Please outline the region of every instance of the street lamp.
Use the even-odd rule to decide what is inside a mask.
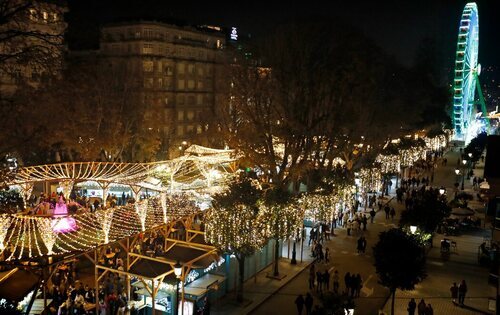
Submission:
[[[177,261],[175,265],[173,266],[174,270],[174,273],[177,279],[176,292],[176,306],[174,309],[174,314],[178,314],[179,296],[178,291],[179,293],[179,286],[180,280],[182,273],[182,265]]]
[[[468,154],[469,158],[472,158],[472,154],[473,155],[470,151]]]
[[[464,166],[464,168],[462,174],[462,180],[461,189],[463,192],[464,188],[464,184],[465,176],[466,169],[465,165],[467,164],[467,160],[465,159],[464,158],[462,162]]]
[[[293,236],[293,240],[292,255],[291,264],[297,264],[296,255],[296,245],[297,237],[295,236]]]
[[[410,230],[412,234],[415,234],[417,229],[417,226],[412,226],[414,225],[410,226]]]
[[[443,187],[442,186],[439,190],[440,195],[444,195],[446,191],[447,190]]]

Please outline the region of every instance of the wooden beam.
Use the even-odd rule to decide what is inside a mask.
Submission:
[[[88,258],[94,265],[95,263],[94,258],[91,257],[88,253],[87,251],[85,254],[84,252],[84,256]]]
[[[133,273],[119,270],[103,266],[99,265],[96,265],[97,268],[100,269],[111,272],[114,272],[122,275],[126,275],[133,276],[139,278],[144,278],[150,280],[154,279],[152,278],[146,277],[146,276]]]
[[[140,257],[136,257],[129,265],[129,270],[138,260],[139,262]],[[129,255],[131,254],[133,253],[129,253]]]

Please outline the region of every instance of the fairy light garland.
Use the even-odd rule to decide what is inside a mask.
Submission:
[[[47,218],[37,218],[37,223],[41,237],[47,249],[47,255],[52,255],[53,253],[53,247],[55,243],[56,239],[55,234],[52,229],[52,220]]]
[[[104,234],[104,243],[108,243],[109,241],[109,230],[111,226],[111,222],[113,218],[114,209],[110,209],[102,212],[102,216],[98,216],[96,217],[101,218],[101,222],[102,230]]]
[[[163,222],[166,223],[167,221],[167,196],[165,192],[161,192],[163,193],[160,193],[160,204],[162,209],[163,217]]]
[[[10,216],[6,214],[2,214],[1,216],[0,214],[0,252],[1,252],[5,249],[4,242],[8,232],[9,227],[11,223],[11,218]]]
[[[216,209],[212,208],[208,209],[205,214],[205,240],[223,252],[228,253],[235,253],[237,252],[249,254],[258,249],[264,244],[265,239],[261,223],[256,216],[252,208],[242,205],[236,205],[233,209],[219,208]]]

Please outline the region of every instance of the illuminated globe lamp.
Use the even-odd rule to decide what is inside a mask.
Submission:
[[[469,158],[472,158],[472,154],[473,155],[470,151],[468,154]]]
[[[447,190],[443,187],[442,186],[439,190],[440,195],[444,195],[446,191]]]
[[[410,228],[410,232],[413,234],[415,234],[417,229],[417,226],[411,225]]]

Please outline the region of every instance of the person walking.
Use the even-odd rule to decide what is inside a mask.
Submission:
[[[363,241],[361,236],[357,241],[357,252],[358,254],[362,252]]]
[[[317,287],[317,291],[321,293],[322,293],[323,285],[323,277],[322,273],[318,270],[316,273]]]
[[[330,260],[329,257],[330,259],[330,254],[328,246],[325,251],[324,257],[325,259],[325,263],[328,264]]]
[[[337,270],[335,270],[333,277],[333,289],[334,293],[338,294],[339,284],[339,275]]]
[[[434,315],[433,309],[431,305],[432,304],[428,304],[426,308],[426,310],[425,315]]]
[[[385,219],[386,218],[387,221],[389,218],[390,212],[390,208],[387,204],[384,208],[384,210],[386,215]]]
[[[362,247],[361,250],[363,254],[365,253],[367,244],[366,238],[363,235],[362,240],[362,245],[361,243]]]
[[[370,221],[373,225],[374,221],[374,220],[376,213],[374,209],[375,208],[372,208],[369,214],[370,214]]]
[[[458,288],[458,300],[459,304],[463,306],[464,304],[465,297],[467,292],[467,286],[465,280],[462,280]]]
[[[309,278],[309,288],[310,290],[314,290],[315,270],[315,263],[311,264]]]
[[[358,273],[356,276],[355,284],[356,284],[355,288],[354,297],[360,297],[360,293],[362,286],[362,279],[360,274]]]
[[[310,293],[307,293],[305,300],[305,304],[304,302],[306,309],[306,315],[311,315],[312,308],[313,304],[313,298]]]
[[[351,277],[350,272],[347,272],[344,277],[344,280],[346,289],[346,293],[349,294],[351,287]]]
[[[326,289],[328,292],[330,288],[329,284],[330,286],[330,272],[329,274],[328,269],[325,269],[324,273],[323,274],[323,281]]]
[[[417,305],[414,298],[412,298],[408,304],[407,311],[408,311],[408,315],[415,315],[415,310],[416,312]]]
[[[425,302],[422,298],[418,305],[418,315],[426,315],[426,311],[427,307]]]
[[[396,214],[396,212],[393,206],[390,210],[390,212],[391,220],[394,221],[394,218]]]
[[[455,281],[450,288],[451,296],[453,304],[457,302],[458,295],[458,291],[459,289]]]
[[[302,311],[305,303],[305,301],[302,295],[303,294],[299,294],[299,296],[295,299],[295,303],[297,307],[298,315],[302,315]]]

